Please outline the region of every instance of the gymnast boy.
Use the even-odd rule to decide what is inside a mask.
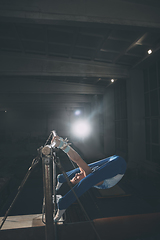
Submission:
[[[95,162],[90,164],[87,164],[75,150],[69,145],[67,141],[62,138],[58,136],[54,136],[52,140],[52,144],[54,141],[55,147],[62,149],[66,153],[70,159],[78,165],[79,167],[66,173],[69,179],[75,193],[79,197],[89,189],[93,187],[100,189],[104,189],[111,188],[119,182],[123,176],[126,170],[126,164],[125,160],[121,157],[115,155]],[[56,188],[57,194],[63,195],[58,201],[58,209],[56,215],[54,219],[55,222],[59,221],[59,220],[65,211],[72,203],[76,201],[76,198],[72,190],[66,187],[66,180],[62,173],[57,176],[57,186]],[[64,184],[65,188],[62,188]]]

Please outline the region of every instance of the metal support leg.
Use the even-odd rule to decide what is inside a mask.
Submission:
[[[52,157],[50,156],[46,156],[42,157],[43,177],[43,183],[45,202],[45,221],[46,223],[45,228],[45,232],[46,240],[52,240],[54,239],[53,224],[53,211],[52,194],[53,191],[52,186],[52,166],[53,162],[52,161]]]
[[[53,188],[54,202],[54,216],[56,213],[57,208],[56,199],[56,169],[55,156],[53,156]]]
[[[56,165],[55,161],[56,155],[54,154],[56,154],[54,151],[53,158],[53,188],[54,202],[54,217],[55,217],[57,210],[57,206],[56,191]],[[58,223],[54,222],[54,226],[55,240],[59,239],[58,238],[57,233],[57,224]]]

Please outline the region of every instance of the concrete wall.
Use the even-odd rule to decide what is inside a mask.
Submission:
[[[17,157],[21,155],[37,155],[37,148],[45,144],[45,142],[50,134],[52,130],[56,129],[59,135],[65,134],[63,135],[68,135],[68,131],[67,124],[68,120],[66,111],[46,112],[42,111],[38,111],[32,112],[21,109],[18,110],[14,110],[6,112],[3,116],[4,120],[2,125],[1,123],[0,132],[1,133],[0,140],[0,157],[7,157],[7,155],[10,157]]]
[[[114,90],[112,87],[108,87],[110,88],[107,88],[105,93],[104,96],[104,104],[103,102],[104,110],[104,152],[106,156],[114,155],[115,153],[115,124],[114,119],[115,121],[114,101]]]
[[[139,70],[133,70],[131,71],[130,72],[130,77],[127,81],[127,101],[128,107],[127,105],[128,115],[128,166],[131,167],[139,167],[146,158],[145,155],[146,151],[145,150],[145,118],[144,99],[143,72]]]
[[[52,130],[56,130],[58,135],[64,137],[68,137],[73,146],[85,160],[89,161],[93,161],[101,159],[104,157],[103,152],[103,147],[100,138],[103,136],[100,136],[100,131],[102,122],[100,117],[102,113],[101,102],[97,97],[93,98],[91,104],[84,104],[83,113],[84,111],[84,119],[88,119],[91,124],[91,133],[88,137],[84,138],[75,138],[71,130],[72,125],[75,120],[73,117],[74,113],[74,109],[71,108],[65,109],[64,108],[55,110],[42,110],[38,109],[34,111],[23,109],[14,109],[7,112],[0,112],[1,119],[0,120],[1,123],[0,128],[0,159],[8,157],[10,158],[12,152],[12,158],[16,158],[20,156],[26,156],[31,155],[35,157],[37,154],[37,150],[39,147],[44,145]]]
[[[140,168],[143,164],[146,158],[145,143],[145,115],[144,110],[145,112],[144,105],[143,72],[139,70],[131,70],[130,73],[130,78],[126,80],[127,100],[127,104],[128,126],[128,166],[130,168],[136,168],[134,169]],[[114,96],[114,90],[111,85],[111,87],[107,88],[104,97],[104,151],[106,155],[111,155],[115,154],[116,150],[115,145],[115,127]]]

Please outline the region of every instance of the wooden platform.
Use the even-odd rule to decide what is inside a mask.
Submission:
[[[24,228],[40,226],[44,226],[44,223],[42,221],[42,214],[35,214],[31,215],[24,215],[12,216],[8,216],[2,228],[2,230],[7,229],[11,229]],[[3,218],[1,216],[0,218],[0,222],[1,222]]]

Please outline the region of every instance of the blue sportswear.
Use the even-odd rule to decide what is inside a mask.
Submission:
[[[117,184],[120,181],[124,174],[126,170],[126,164],[125,160],[121,157],[116,155],[104,159],[87,165],[92,169],[92,172],[75,185],[73,188],[78,198],[83,194],[89,189],[92,187],[95,187],[99,189],[105,189],[110,188]],[[72,190],[70,190],[59,200],[58,204],[58,208],[61,210],[63,209],[67,209],[72,203],[76,201],[76,198]],[[67,175],[70,180],[75,176],[75,174],[80,172],[80,168],[76,168],[76,169],[66,172]],[[63,183],[67,181],[63,175],[64,174],[57,175],[57,179],[59,183]],[[101,185],[97,186],[95,185],[102,181],[104,181]]]

